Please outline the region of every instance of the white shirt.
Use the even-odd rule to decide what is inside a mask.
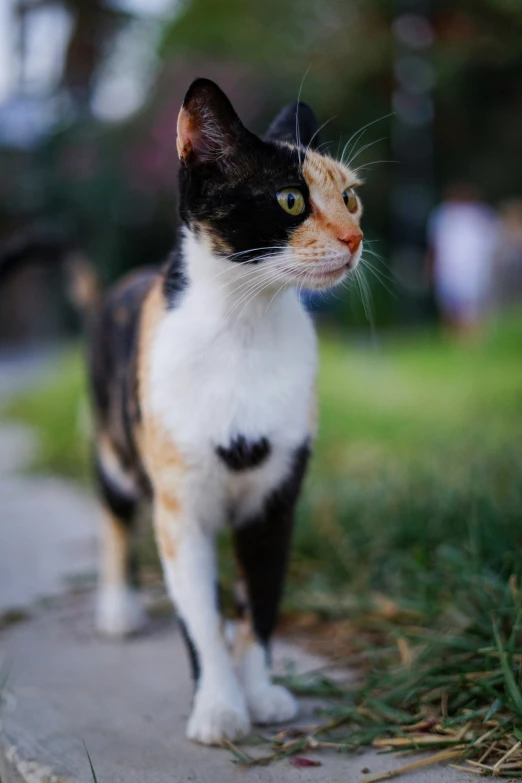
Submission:
[[[493,262],[493,254],[497,236],[497,227],[495,213],[488,207],[480,203],[467,202],[450,202],[443,204],[434,211],[430,220],[428,231],[434,254],[434,272],[436,289],[440,295],[471,301],[481,300],[489,289]]]

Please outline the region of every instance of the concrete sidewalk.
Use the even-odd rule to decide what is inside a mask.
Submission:
[[[22,476],[16,472],[31,458],[35,444],[30,432],[17,426],[1,425],[0,433],[0,615],[9,610],[26,608],[40,599],[63,594],[73,581],[88,574],[94,579],[96,564],[96,541],[98,510],[93,499],[69,482],[53,477]]]
[[[99,783],[232,783],[236,780],[251,783],[282,783],[322,781],[329,783],[364,781],[363,770],[378,771],[395,768],[405,761],[372,752],[347,756],[336,753],[304,754],[323,762],[321,767],[296,769],[286,760],[268,766],[241,771],[236,768],[228,751],[194,745],[184,738],[185,726],[189,711],[192,691],[183,641],[173,620],[153,621],[147,635],[122,643],[100,641],[93,629],[92,595],[87,593],[65,597],[27,622],[16,625],[0,634],[0,647],[5,658],[11,662],[7,700],[1,712],[0,753],[0,777],[4,783],[55,783],[73,780],[89,783],[91,778],[83,741],[89,750]],[[285,661],[292,661],[302,671],[316,666],[317,660],[280,642],[276,647],[276,666],[281,670]],[[409,778],[424,783],[456,783],[467,778],[450,769],[434,768]],[[302,720],[310,722],[312,710],[311,702],[302,702]],[[268,749],[257,746],[246,749],[253,755],[264,755]]]

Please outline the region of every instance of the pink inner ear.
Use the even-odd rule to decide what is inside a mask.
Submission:
[[[197,149],[200,133],[194,118],[189,114],[187,110],[182,107],[178,115],[177,128],[177,149],[180,160],[186,160],[192,152]]]

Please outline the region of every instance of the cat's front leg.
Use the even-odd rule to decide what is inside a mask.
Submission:
[[[167,493],[159,492],[155,504],[155,529],[168,590],[177,608],[189,648],[196,680],[196,687],[192,712],[188,722],[187,735],[192,740],[206,744],[218,744],[224,739],[236,740],[250,732],[250,720],[245,698],[223,635],[223,624],[218,610],[216,596],[217,572],[213,537],[200,526],[197,520],[184,513],[176,500]]]
[[[295,451],[291,470],[279,487],[268,497],[258,515],[244,520],[235,531],[235,546],[237,559],[247,588],[247,620],[239,625],[234,646],[251,718],[254,723],[265,724],[288,721],[296,716],[298,709],[297,701],[286,688],[271,681],[269,644],[276,622],[282,594],[292,532],[294,507],[297,500],[309,456],[308,442]]]

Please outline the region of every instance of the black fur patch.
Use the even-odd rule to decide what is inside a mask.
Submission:
[[[269,456],[271,452],[271,447],[269,441],[264,437],[257,441],[248,441],[243,435],[239,435],[231,442],[230,446],[226,447],[220,446],[216,447],[216,453],[231,471],[238,472],[257,467],[263,463]]]
[[[164,294],[167,301],[167,305],[169,309],[174,308],[178,302],[180,297],[188,285],[188,280],[185,271],[183,257],[177,246],[170,255],[166,267],[163,285]]]
[[[192,674],[194,681],[197,686],[201,673],[201,666],[198,653],[193,641],[189,634],[185,623],[178,615],[178,622],[188,650]]]
[[[310,215],[309,190],[301,170],[297,150],[284,145],[263,142],[255,137],[247,137],[238,147],[229,167],[219,163],[201,165],[194,169],[180,168],[181,220],[193,229],[202,224],[214,240],[213,244],[215,252],[227,255],[231,252],[242,254],[231,259],[239,262],[256,259],[261,255],[256,249],[280,246],[288,241],[292,231],[300,226]],[[305,199],[305,209],[301,215],[290,215],[281,208],[276,197],[277,191],[290,186],[299,187]]]
[[[253,519],[244,521],[234,533],[236,555],[246,582],[254,630],[261,643],[267,645],[275,626],[280,601],[282,594],[292,532],[294,510],[305,473],[310,451],[308,441],[295,451],[291,472],[278,489],[269,497],[261,514]]]
[[[119,490],[110,480],[105,474],[99,460],[95,457],[94,467],[96,480],[100,494],[108,507],[115,517],[127,526],[131,526],[133,521],[136,505],[136,501],[130,498]]]
[[[301,146],[315,148],[319,142],[318,125],[314,112],[306,103],[300,102],[284,107],[271,124],[265,136],[265,141],[285,141],[292,144],[301,144]]]
[[[92,323],[89,344],[90,381],[97,428],[104,431],[114,448],[123,467],[133,469],[146,491],[147,485],[145,474],[141,467],[134,433],[141,416],[137,391],[137,360],[139,327],[142,305],[159,272],[157,268],[146,268],[127,277],[109,293]]]
[[[116,518],[128,535],[131,534],[135,518],[137,502],[124,494],[116,487],[105,474],[101,465],[96,455],[94,461],[94,472],[99,493],[102,500]],[[128,554],[128,560],[126,566],[128,583],[138,588],[140,584],[139,563],[135,551],[131,548]]]
[[[309,142],[317,126],[312,110],[304,104],[288,106],[274,121],[264,141],[244,127],[226,97],[216,85],[207,80],[197,80],[188,91],[184,107],[191,115],[191,124],[200,129],[195,141],[201,145],[203,139],[209,146],[206,154],[189,155],[180,168],[180,215],[182,222],[195,232],[200,226],[210,238],[215,252],[224,255],[242,253],[231,258],[241,262],[259,260],[260,250],[283,245],[287,242],[292,232],[308,218],[311,212],[308,187],[301,166]],[[300,215],[291,215],[281,208],[276,197],[277,191],[290,186],[299,188],[304,195],[305,209]],[[301,141],[300,150],[286,143],[296,139],[296,107]],[[212,155],[213,140],[218,137],[216,155]]]
[[[197,687],[201,674],[201,663],[197,648],[192,638],[189,633],[187,626],[183,619],[178,614],[177,618],[182,635],[184,639],[189,657],[191,671],[195,686]],[[219,613],[221,610],[221,588],[218,582],[216,584],[216,606]]]

